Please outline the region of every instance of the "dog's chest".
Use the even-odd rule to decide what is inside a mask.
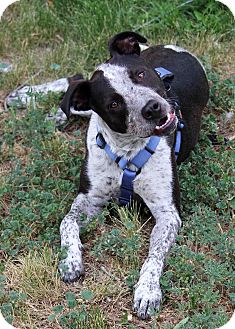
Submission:
[[[162,206],[165,202],[167,203],[171,202],[172,198],[173,188],[173,174],[171,158],[171,150],[167,143],[164,139],[159,143],[158,147],[153,155],[145,165],[142,169],[140,174],[136,178],[134,182],[134,191],[143,198],[143,200],[149,204],[153,204],[157,201],[161,202]]]
[[[136,177],[133,183],[133,191],[145,200],[156,202],[156,199],[162,199],[166,198],[169,202],[169,198],[172,198],[172,176],[171,150],[166,140],[162,138],[155,152],[141,170],[141,171]],[[88,156],[87,173],[90,183],[92,195],[94,192],[97,197],[109,197],[114,199],[118,199],[123,174],[123,170],[112,160],[109,157],[104,150],[99,148],[96,143],[97,127],[92,119],[89,127],[87,140]]]

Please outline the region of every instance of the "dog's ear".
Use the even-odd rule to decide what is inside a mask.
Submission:
[[[60,107],[66,115],[68,119],[70,115],[70,108],[72,105],[76,109],[85,109],[89,106],[90,90],[90,82],[86,80],[75,80],[70,82],[69,86],[60,104]]]
[[[129,31],[127,31],[118,34],[112,37],[109,41],[108,45],[111,56],[112,56],[118,53],[118,54],[123,55],[131,54],[135,54],[139,55],[141,50],[140,49],[139,43],[146,43],[147,39],[137,33]]]

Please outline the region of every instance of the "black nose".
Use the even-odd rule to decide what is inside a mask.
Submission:
[[[143,108],[141,112],[143,117],[147,120],[158,119],[160,118],[161,114],[161,107],[159,103],[158,103],[154,100],[150,100]]]

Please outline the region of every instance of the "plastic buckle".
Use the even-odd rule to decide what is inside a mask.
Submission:
[[[177,130],[178,128],[178,130],[182,130],[184,127],[184,123],[182,119],[180,118],[179,117],[178,124]]]

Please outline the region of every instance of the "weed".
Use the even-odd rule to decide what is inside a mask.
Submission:
[[[69,329],[76,328],[80,329],[84,328],[93,329],[108,329],[106,320],[104,316],[98,307],[91,307],[89,310],[85,304],[80,305],[79,308],[77,307],[78,303],[75,294],[71,292],[67,292],[65,296],[69,310],[65,312],[65,308],[61,305],[54,306],[53,309],[54,313],[48,316],[48,320],[53,322],[56,318],[63,328],[64,326]],[[81,296],[84,301],[90,301],[93,295],[91,291],[87,290],[83,290],[85,291],[81,291]]]
[[[116,206],[114,206],[115,212],[113,224],[110,228],[106,227],[107,231],[102,233],[96,240],[91,254],[95,255],[97,257],[105,257],[107,251],[110,255],[114,255],[121,259],[124,264],[132,264],[134,268],[139,266],[139,259],[140,249],[145,240],[141,232],[142,227],[141,222],[139,218],[139,212],[135,205],[132,209],[124,208],[119,208]]]

